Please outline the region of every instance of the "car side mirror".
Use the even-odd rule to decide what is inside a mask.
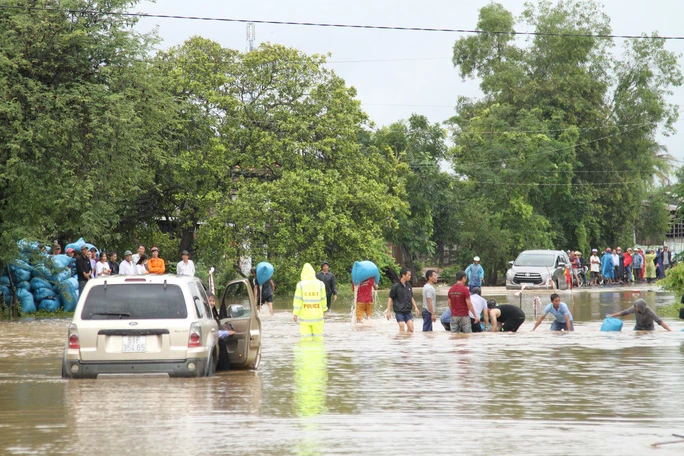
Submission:
[[[512,266],[514,265],[514,261],[510,261],[508,262],[509,266],[513,267]]]
[[[558,264],[558,268],[559,267],[563,268],[566,267],[566,263],[562,262],[559,262]]]
[[[245,314],[245,310],[244,306],[237,304],[233,304],[229,306],[228,311],[228,317],[231,318],[237,318],[242,316]]]

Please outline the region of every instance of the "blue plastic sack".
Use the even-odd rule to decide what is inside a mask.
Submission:
[[[33,277],[30,282],[31,286],[31,290],[35,291],[42,288],[52,288],[52,284],[47,280],[43,278],[39,277]]]
[[[19,288],[17,291],[17,297],[19,301],[22,308],[22,313],[35,313],[36,309],[35,302],[32,294],[27,289]]]
[[[5,286],[9,286],[10,284],[10,280],[9,276],[3,275],[4,276],[0,276],[0,285]]]
[[[28,241],[23,239],[19,241],[18,240],[17,245],[20,253],[25,255],[29,255],[34,251],[39,249],[39,243],[35,241]]]
[[[16,288],[19,289],[23,289],[27,290],[27,291],[31,289],[31,285],[30,282],[26,281],[21,281],[16,284]]]
[[[38,289],[33,293],[34,299],[35,301],[39,302],[45,299],[52,299],[56,297],[57,293],[55,293],[51,287],[49,288],[42,288]]]
[[[58,282],[62,282],[72,277],[72,273],[71,269],[65,269],[56,276],[55,275],[55,280]]]
[[[74,259],[64,254],[59,255],[55,255],[51,257],[53,267],[60,269],[66,268],[70,267],[73,260]]]
[[[377,266],[371,261],[355,261],[352,270],[352,280],[354,284],[358,286],[362,282],[372,277],[376,278],[374,283],[379,284],[380,280],[380,274]]]
[[[620,319],[611,317],[606,317],[603,322],[600,331],[608,332],[621,331],[624,322]]]
[[[10,269],[12,274],[12,277],[15,282],[21,282],[30,280],[31,276],[31,270],[27,267],[28,268],[13,266],[15,265],[10,265]]]
[[[55,280],[55,277],[50,269],[44,265],[38,265],[32,270],[31,275],[34,277],[38,277],[53,281]]]
[[[64,250],[65,252],[70,248],[74,249],[76,252],[80,252],[81,248],[85,243],[84,239],[81,237],[76,241],[72,243],[66,245]]]
[[[272,277],[274,270],[273,266],[267,262],[261,262],[257,264],[256,271],[256,277],[259,284],[263,284],[267,282]]]
[[[72,277],[59,284],[60,286],[59,299],[65,311],[70,312],[74,311],[78,301],[79,293],[78,282],[75,277]]]
[[[39,310],[42,310],[50,312],[55,312],[60,306],[60,301],[56,299],[45,299],[40,302],[40,303],[38,307]]]

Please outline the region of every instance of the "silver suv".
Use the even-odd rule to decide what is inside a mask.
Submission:
[[[144,374],[178,377],[212,376],[219,360],[218,324],[213,318],[204,286],[198,278],[170,275],[143,275],[137,276],[113,276],[89,280],[80,297],[69,329],[63,357],[62,376],[68,378],[95,378],[103,376],[134,375]],[[230,322],[238,332],[230,338],[256,338],[255,354],[250,357],[248,350],[242,355],[246,358],[253,358],[260,353],[260,330],[255,336],[250,324],[245,325],[243,316],[227,315],[223,322]],[[227,288],[236,292],[241,287],[246,290],[246,298],[241,301],[243,306],[249,306],[251,315],[255,304],[246,279],[229,283]],[[246,365],[238,362],[237,367]]]
[[[521,289],[522,285],[526,288],[546,288],[567,289],[568,286],[565,275],[565,269],[570,266],[570,261],[568,256],[564,251],[556,250],[526,250],[519,254],[515,261],[509,262],[510,267],[506,274],[506,289]]]

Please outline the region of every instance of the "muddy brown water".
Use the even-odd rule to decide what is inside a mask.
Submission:
[[[444,331],[439,322],[432,333],[420,333],[421,319],[416,320],[417,333],[399,335],[396,323],[380,317],[388,298],[382,292],[372,322],[352,326],[349,299],[338,299],[325,325],[325,340],[321,343],[302,343],[289,311],[289,299],[277,300],[275,316],[263,316],[263,357],[259,371],[234,371],[196,379],[129,378],[100,380],[61,380],[60,363],[69,320],[59,319],[27,320],[0,323],[0,454],[309,454],[446,454],[605,455],[684,454],[684,443],[651,448],[653,442],[677,440],[670,435],[684,433],[684,321],[666,319],[675,332],[634,333],[632,319],[627,319],[621,333],[600,333],[602,315],[628,307],[635,296],[627,292],[613,291],[561,295],[574,311],[576,331],[571,334],[550,333],[548,321],[533,333],[531,295],[524,297],[523,307],[528,317],[518,334],[480,334],[458,337]],[[644,297],[653,308],[673,302],[673,296],[648,292]],[[499,302],[519,303],[513,294],[496,297]],[[446,297],[438,296],[438,309],[445,309]]]

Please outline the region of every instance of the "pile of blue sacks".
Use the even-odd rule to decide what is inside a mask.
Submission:
[[[23,313],[34,313],[38,309],[53,312],[61,308],[65,311],[74,312],[78,299],[78,283],[75,270],[75,260],[64,254],[58,255],[50,255],[41,251],[38,243],[21,240],[18,244],[19,257],[9,265],[9,271],[11,275],[11,281],[6,267],[0,276],[0,292],[4,297],[6,306],[10,304],[12,296],[9,283],[13,283]],[[92,245],[80,238],[77,242],[68,244],[65,249],[72,248],[78,252],[84,244],[90,249]]]

